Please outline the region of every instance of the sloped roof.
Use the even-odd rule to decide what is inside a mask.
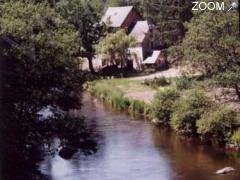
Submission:
[[[161,51],[153,51],[153,52],[152,56],[148,57],[143,63],[144,64],[155,64],[159,57],[161,53]]]
[[[146,36],[149,31],[150,27],[149,29],[149,25],[147,21],[138,21],[134,27],[130,34],[131,35],[135,37],[138,43],[142,43],[144,40]]]
[[[132,11],[133,7],[134,6],[124,6],[122,7],[109,7],[106,12],[101,21],[101,22],[108,23],[109,19],[111,23],[111,25],[109,26],[114,27],[121,27],[121,26],[131,11]]]

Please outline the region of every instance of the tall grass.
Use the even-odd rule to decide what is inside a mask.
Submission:
[[[135,113],[138,114],[148,114],[149,109],[144,109],[148,107],[146,105],[143,101],[128,99],[130,98],[125,97],[123,92],[119,89],[116,88],[116,85],[114,88],[110,88],[109,86],[102,83],[96,83],[94,82],[89,85],[89,90],[91,94],[92,95],[100,98],[104,101],[108,102],[114,109],[119,110],[130,110]]]
[[[131,105],[131,110],[136,113],[140,114],[144,114],[145,108],[145,103],[142,101],[136,100],[132,100]]]

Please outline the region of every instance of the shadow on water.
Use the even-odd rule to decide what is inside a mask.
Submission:
[[[43,118],[38,113],[43,107],[47,107],[48,104],[56,104],[55,99],[50,103],[42,97],[42,91],[38,87],[38,85],[31,76],[25,79],[25,74],[24,67],[19,60],[12,57],[7,57],[0,55],[0,180],[27,180],[50,179],[39,171],[39,162],[43,161],[46,156],[53,156],[59,153],[64,159],[69,159],[75,155],[73,154],[80,152],[85,155],[93,154],[97,152],[98,148],[97,139],[94,126],[85,124],[85,118],[81,117],[76,118],[71,116],[66,112],[60,111],[56,107],[59,107],[58,104],[56,106],[52,116]],[[67,96],[69,94],[64,94],[67,98],[62,98],[60,104],[76,107],[78,104],[78,96],[74,96],[72,99]]]
[[[72,158],[75,154],[82,154],[85,156],[92,155],[96,153],[98,149],[97,139],[98,135],[95,133],[94,126],[89,126],[85,124],[84,120],[79,118],[65,117],[56,117],[58,118],[49,119],[42,122],[38,124],[41,128],[39,132],[39,136],[46,135],[41,141],[34,143],[40,143],[37,145],[29,143],[29,140],[25,142],[25,136],[20,134],[17,130],[10,129],[12,136],[8,138],[5,137],[3,141],[1,141],[1,180],[21,180],[50,179],[46,176],[42,175],[42,173],[38,170],[39,168],[38,164],[42,161],[48,157],[52,157],[59,156],[64,160],[68,160]]]

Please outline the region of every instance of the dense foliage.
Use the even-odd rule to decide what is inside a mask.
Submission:
[[[235,125],[237,121],[236,118],[236,114],[237,113],[232,110],[225,107],[218,107],[204,114],[202,118],[198,121],[197,122],[197,131],[200,135],[203,140],[206,141],[210,141],[220,143],[225,143],[230,137],[234,128],[234,123]]]
[[[127,59],[127,53],[128,48],[132,46],[136,43],[136,39],[132,36],[128,36],[124,30],[120,30],[115,33],[109,33],[106,37],[102,39],[98,45],[96,47],[98,53],[101,54],[105,54],[109,56],[109,62],[106,63],[109,65],[121,65],[121,67],[126,67],[127,63],[126,61]]]
[[[179,92],[176,91],[178,90],[172,89],[166,89],[158,92],[157,93],[154,98],[152,110],[153,114],[153,117],[158,119],[159,123],[164,124],[166,124],[165,125],[169,123],[170,117],[173,112],[173,105],[175,101],[180,97]]]
[[[94,73],[95,72],[93,66],[92,61],[95,55],[95,50],[94,45],[95,45],[99,42],[100,38],[104,33],[104,26],[100,25],[100,21],[102,13],[102,9],[103,7],[101,3],[97,0],[61,0],[60,2],[56,4],[56,6],[57,12],[71,24],[73,24],[75,28],[78,32],[79,36],[81,39],[82,47],[78,50],[78,55],[84,58],[87,58],[89,63],[89,67],[92,73]]]
[[[82,74],[78,69],[79,61],[76,57],[81,46],[82,42],[80,37],[74,26],[70,24],[55,10],[53,5],[45,1],[21,0],[8,0],[0,2],[0,66],[1,76],[0,111],[1,119],[0,123],[1,157],[0,162],[5,165],[0,164],[0,179],[37,179],[36,174],[30,174],[36,171],[36,162],[40,160],[42,154],[41,145],[54,137],[59,137],[62,142],[68,142],[72,145],[73,140],[76,148],[80,148],[81,144],[76,145],[76,139],[82,135],[79,130],[84,131],[82,124],[82,120],[72,119],[68,117],[66,112],[71,108],[75,108],[80,106],[80,94],[84,78]],[[50,109],[57,117],[53,119],[45,119],[42,113],[44,109]],[[63,110],[60,117],[56,114],[61,108]],[[15,170],[15,174],[11,173],[11,170]],[[61,126],[61,131],[56,130]],[[72,129],[76,124],[76,128]]]
[[[197,90],[189,90],[186,94],[182,96],[176,101],[175,102],[173,106],[173,112],[171,116],[171,121],[170,123],[173,129],[177,132],[181,134],[185,134],[189,135],[196,134],[197,130],[196,123],[202,116],[211,106],[212,103],[210,99],[204,93],[204,92]]]
[[[184,59],[187,63],[192,65],[195,71],[200,71],[211,77],[215,79],[218,84],[228,87],[235,88],[235,89],[240,101],[239,81],[240,74],[240,50],[239,52],[240,44],[240,39],[238,27],[238,11],[232,11],[231,13],[227,13],[220,11],[205,11],[200,13],[195,14],[190,23],[187,25],[188,31],[181,45],[184,55]]]

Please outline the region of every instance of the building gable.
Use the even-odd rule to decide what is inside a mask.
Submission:
[[[132,23],[136,23],[137,21],[142,19],[142,18],[139,13],[135,10],[133,6],[124,6],[122,7],[109,7],[103,17],[101,21],[102,22],[110,26],[110,27],[117,28],[129,28]]]

